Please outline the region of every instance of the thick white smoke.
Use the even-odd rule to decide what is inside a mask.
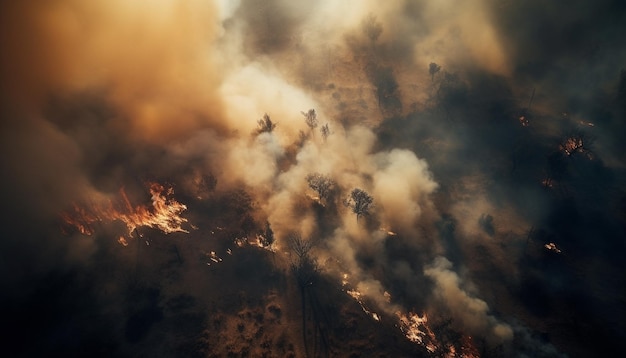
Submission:
[[[436,302],[442,302],[444,307],[454,319],[461,321],[462,327],[475,334],[488,337],[490,339],[497,341],[507,341],[512,339],[513,335],[513,329],[508,324],[500,322],[493,316],[489,314],[489,308],[487,303],[480,298],[474,297],[462,288],[462,282],[457,273],[452,270],[452,263],[443,257],[437,257],[433,262],[425,268],[424,272],[426,276],[431,278],[435,283],[435,292]]]

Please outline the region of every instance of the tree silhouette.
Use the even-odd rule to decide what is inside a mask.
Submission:
[[[299,260],[301,260],[306,257],[313,246],[313,244],[311,241],[303,239],[299,234],[295,233],[291,233],[288,237],[288,245],[291,250],[297,255]]]
[[[330,131],[328,123],[325,123],[320,129],[321,134],[324,141],[326,141],[329,135],[331,134]]]
[[[374,15],[370,13],[362,22],[362,29],[366,36],[370,39],[372,43],[376,42],[383,30],[382,25],[379,23]]]
[[[257,134],[266,133],[270,133],[275,129],[276,125],[276,123],[272,122],[269,115],[266,112],[261,120],[260,118],[257,122],[258,126],[257,127]]]
[[[441,66],[433,62],[429,64],[429,72],[431,76],[431,81],[434,82],[434,75],[440,71],[441,70]]]
[[[291,270],[297,281],[300,290],[301,298],[302,322],[302,327],[303,343],[305,351],[305,356],[308,356],[307,331],[307,325],[306,294],[308,290],[313,284],[315,277],[319,271],[318,265],[315,259],[309,256],[309,252],[313,246],[313,241],[303,239],[298,233],[291,233],[288,237],[288,246],[297,256],[296,260],[291,263]]]
[[[319,197],[320,202],[329,199],[336,185],[335,181],[330,178],[329,176],[318,173],[311,173],[306,176],[306,180],[310,188],[317,192]]]
[[[344,204],[352,209],[353,213],[355,213],[357,217],[357,222],[361,216],[369,214],[369,211],[373,202],[373,198],[369,194],[360,188],[356,188],[352,190],[349,198],[344,201]]]
[[[301,111],[301,113],[305,118],[305,122],[310,129],[313,130],[317,127],[318,124],[317,115],[314,109],[311,109],[306,112]]]

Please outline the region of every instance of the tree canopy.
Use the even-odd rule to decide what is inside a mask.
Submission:
[[[370,214],[368,213],[373,203],[373,198],[365,191],[359,188],[356,188],[352,190],[349,198],[344,202],[345,205],[351,208],[353,212],[357,215],[357,221],[361,216]]]
[[[317,192],[320,201],[324,201],[330,198],[334,189],[336,185],[335,181],[328,176],[318,173],[311,173],[306,176],[307,183],[311,189]]]

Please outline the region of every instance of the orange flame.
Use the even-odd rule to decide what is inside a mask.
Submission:
[[[362,293],[356,290],[347,290],[346,293],[356,300],[359,304],[364,312],[375,320],[380,322],[381,317],[375,312],[371,311],[367,309],[362,299]]]
[[[525,115],[522,115],[518,118],[520,123],[523,127],[528,127],[529,125],[529,120]]]
[[[151,197],[151,208],[144,205],[133,206],[123,188],[119,192],[120,200],[115,202],[109,199],[98,202],[93,202],[89,205],[82,207],[75,203],[71,212],[64,212],[60,214],[63,221],[85,235],[93,235],[95,231],[93,225],[99,222],[120,220],[125,224],[128,230],[128,238],[139,227],[149,227],[158,229],[165,233],[182,232],[189,233],[181,225],[188,221],[180,215],[188,207],[171,198],[167,198],[173,194],[173,189],[165,187],[157,183],[149,183],[149,190]],[[122,237],[118,241],[123,245],[128,242]]]
[[[409,313],[408,315],[404,315],[399,312],[397,314],[400,321],[400,330],[404,333],[406,338],[412,342],[417,343],[425,347],[431,353],[435,352],[438,348],[438,343],[435,335],[428,325],[428,318],[425,312],[423,316],[413,313]]]
[[[471,336],[465,336],[464,334],[462,341],[461,352],[460,357],[465,358],[479,358],[480,356],[478,349],[475,345]]]
[[[568,156],[570,156],[575,153],[577,152],[581,152],[581,153],[585,151],[583,138],[581,137],[568,137],[564,142],[560,144],[559,148]]]
[[[428,324],[428,317],[425,312],[422,316],[415,313],[410,313],[407,315],[397,312],[396,314],[399,319],[399,327],[407,339],[424,347],[432,354],[448,358],[480,358],[478,350],[474,344],[471,336],[463,335],[462,340],[456,343],[450,342],[443,344],[438,340],[435,334]]]
[[[561,249],[559,249],[555,243],[551,242],[544,245],[545,249],[552,251],[558,254],[559,254],[562,252]]]

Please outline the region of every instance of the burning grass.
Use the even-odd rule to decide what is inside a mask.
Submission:
[[[128,234],[117,239],[124,247],[128,244],[127,239],[132,238],[133,233],[137,228],[146,227],[157,229],[167,234],[177,232],[189,233],[181,226],[189,221],[181,215],[188,207],[172,198],[174,188],[155,183],[149,183],[148,187],[151,198],[151,205],[133,205],[123,187],[114,199],[108,198],[91,201],[82,205],[75,203],[71,209],[61,213],[61,218],[67,227],[73,228],[84,235],[93,235],[95,231],[95,223],[121,221],[126,225]]]

